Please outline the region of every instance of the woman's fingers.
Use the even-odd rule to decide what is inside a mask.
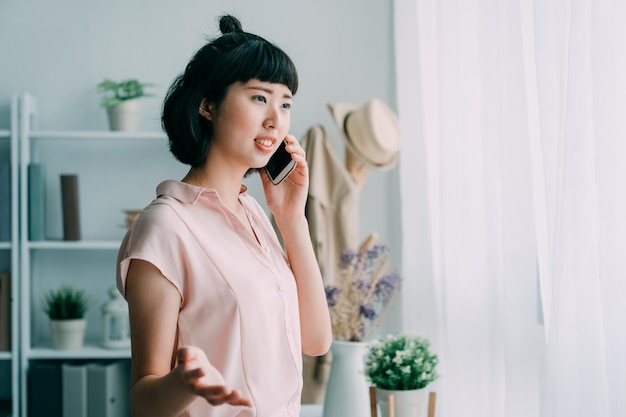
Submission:
[[[301,161],[306,160],[304,149],[300,145],[295,136],[291,135],[286,136],[287,147],[287,151],[298,157],[295,159]]]
[[[217,386],[213,387],[206,387],[198,391],[200,396],[201,394],[211,405],[220,405],[226,403],[238,406],[251,406],[251,402],[247,399],[243,398],[237,390],[230,391],[224,386]]]
[[[200,368],[197,368],[183,372],[183,378],[184,382],[189,383],[193,383],[201,378],[205,375],[204,371]]]
[[[204,397],[211,405],[220,405],[226,403],[239,406],[251,406],[251,402],[247,399],[243,398],[239,392],[235,390],[231,390],[226,387],[223,377],[208,360],[202,350],[192,346],[180,347],[178,353],[178,359],[179,363],[182,367],[182,379],[190,388],[195,394]]]
[[[246,406],[251,407],[252,403],[247,399],[242,397],[240,393],[235,390],[234,389],[229,397],[228,403],[232,405]]]

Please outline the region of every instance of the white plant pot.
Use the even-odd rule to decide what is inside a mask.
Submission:
[[[367,352],[367,344],[363,342],[333,341],[331,346],[332,358],[331,368],[324,402],[323,417],[370,417],[369,387],[364,372],[364,359]]]
[[[393,396],[394,410],[394,417],[420,417],[425,415],[424,406],[427,395],[427,390],[426,388],[414,390],[396,391],[398,390],[387,390],[376,388],[376,400],[379,407],[381,417],[389,417],[389,396]]]
[[[70,320],[50,320],[50,325],[54,348],[61,350],[73,350],[82,348],[84,342],[84,338],[86,327],[86,319],[72,319]]]
[[[116,105],[107,107],[107,111],[110,130],[115,131],[137,131],[139,128],[141,112],[141,101],[137,99],[123,101]]]

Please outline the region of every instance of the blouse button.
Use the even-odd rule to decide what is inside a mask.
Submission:
[[[279,292],[280,291],[282,292],[284,289],[284,287],[282,283],[280,285],[279,283],[277,287]]]
[[[270,248],[269,246],[265,246],[264,249],[265,252],[268,253],[270,252]]]

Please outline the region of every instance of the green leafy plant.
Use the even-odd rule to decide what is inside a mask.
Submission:
[[[368,345],[368,352],[365,359],[364,373],[372,385],[378,388],[388,390],[412,390],[424,388],[430,383],[438,378],[436,367],[439,357],[431,350],[429,341],[423,337],[401,333],[389,335],[378,339]]]
[[[109,79],[105,79],[97,85],[96,92],[103,94],[100,103],[101,106],[106,108],[120,103],[124,101],[153,95],[146,92],[144,88],[155,85],[148,83],[142,83],[135,79],[125,80],[118,82],[113,81]]]
[[[44,310],[51,320],[67,320],[84,318],[88,307],[88,298],[83,290],[73,288],[68,286],[65,286],[57,290],[52,290],[45,295],[45,305]]]

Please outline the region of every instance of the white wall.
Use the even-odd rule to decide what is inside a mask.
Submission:
[[[205,37],[218,35],[217,17],[225,12],[232,13],[242,21],[244,30],[257,33],[278,44],[293,58],[299,70],[301,82],[293,110],[292,133],[299,137],[313,124],[321,123],[329,129],[339,154],[343,158],[343,146],[326,106],[328,102],[346,101],[361,104],[373,97],[379,97],[395,108],[395,85],[392,0],[322,0],[307,2],[288,0],[204,0],[135,0],[131,1],[43,0],[1,0],[0,5],[0,128],[9,127],[9,99],[14,92],[27,91],[39,97],[40,129],[107,129],[105,111],[99,107],[94,88],[104,77],[116,79],[135,78],[156,83],[155,97],[144,100],[145,118],[142,129],[151,130],[159,129],[159,111],[164,92],[174,77],[182,70],[194,51],[204,43]],[[361,237],[375,230],[392,247],[393,265],[399,265],[400,237],[397,168],[389,172],[372,172],[361,195]],[[251,192],[255,194],[255,185],[251,183]]]

